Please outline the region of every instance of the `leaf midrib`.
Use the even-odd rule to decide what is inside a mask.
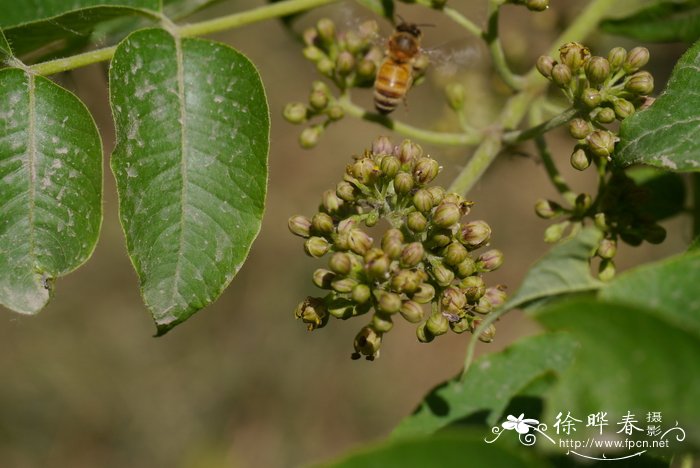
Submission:
[[[29,138],[27,152],[28,150],[29,182],[29,205],[28,209],[29,225],[29,249],[28,253],[31,263],[36,264],[35,247],[36,238],[34,226],[35,221],[36,177],[36,114],[35,77],[30,73],[25,73],[28,80],[29,110],[29,119],[28,126]]]

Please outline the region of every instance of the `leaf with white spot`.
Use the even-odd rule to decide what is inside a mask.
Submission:
[[[75,269],[90,257],[97,240],[102,216],[102,146],[96,126],[85,106],[72,94],[45,78],[31,75],[20,69],[0,69],[0,303],[16,312],[31,314],[38,312],[48,301],[53,280]]]
[[[117,142],[111,162],[120,198],[120,214],[130,256],[140,279],[142,295],[162,335],[217,298],[239,270],[260,228],[266,191],[269,138],[269,114],[262,83],[256,70],[246,57],[228,46],[200,39],[180,39],[158,28],[134,32],[118,46],[110,67],[110,97],[117,130]]]
[[[635,114],[623,121],[620,130],[620,142],[612,159],[618,166],[627,166],[638,163],[654,166],[677,172],[700,171],[700,41],[698,41],[681,57],[672,74],[666,89],[658,98],[651,107]]]

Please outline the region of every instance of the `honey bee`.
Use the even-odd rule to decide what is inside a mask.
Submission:
[[[378,70],[374,84],[374,102],[376,110],[382,114],[390,114],[405,97],[413,82],[414,64],[421,53],[420,43],[422,34],[417,24],[402,22],[397,25],[394,33],[389,37],[386,55]]]

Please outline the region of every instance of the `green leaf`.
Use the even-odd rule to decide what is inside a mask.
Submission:
[[[88,259],[96,245],[102,217],[102,146],[95,123],[84,105],[72,94],[43,77],[30,75],[19,69],[5,69],[0,71],[0,304],[21,313],[34,314],[44,307],[48,300],[54,279],[72,271]]]
[[[140,16],[153,19],[155,14],[150,10],[127,7],[111,6],[98,6],[69,12],[53,17],[13,26],[5,28],[5,33],[16,55],[19,56],[43,47],[50,45],[52,49],[63,49],[75,43],[79,44],[86,41],[97,25],[120,18],[131,16]],[[144,4],[154,3],[144,0]]]
[[[681,57],[673,71],[667,87],[651,107],[624,120],[621,125],[620,136],[621,140],[612,159],[617,165],[624,166],[640,163],[678,172],[700,171],[700,92],[700,40]]]
[[[646,42],[666,42],[683,41],[691,43],[700,38],[700,0],[681,2],[661,2],[644,9],[624,18],[609,19],[602,22],[601,27],[604,31],[612,34],[624,36]]]
[[[456,421],[487,409],[489,413],[488,423],[493,424],[507,406],[509,401],[535,380],[549,373],[561,373],[570,363],[574,350],[572,342],[567,336],[560,334],[546,334],[521,340],[502,352],[485,355],[476,360],[462,380],[456,378],[442,384],[431,391],[413,414],[402,421],[392,432],[392,438],[403,438],[430,434]]]
[[[507,468],[536,467],[549,466],[546,462],[533,459],[527,454],[507,448],[502,445],[485,443],[482,435],[466,433],[450,433],[412,440],[403,440],[386,443],[349,455],[342,459],[333,463],[318,465],[323,467],[346,468],[396,468],[419,467],[462,468],[471,467]]]
[[[629,177],[634,180],[639,187],[649,193],[640,209],[644,209],[644,214],[649,216],[653,221],[659,221],[674,216],[683,212],[686,196],[685,185],[682,177],[677,174],[646,166],[636,166],[628,169],[626,172]]]
[[[641,422],[649,411],[662,411],[664,428],[672,427],[676,421],[685,430],[687,438],[681,450],[689,450],[688,443],[698,446],[700,439],[700,379],[696,378],[700,357],[700,338],[694,331],[679,326],[659,313],[640,307],[589,300],[579,300],[554,305],[539,312],[535,317],[549,329],[568,332],[579,345],[574,362],[562,375],[546,400],[545,423],[554,422],[557,413],[561,411],[585,422],[587,415],[602,411],[607,412],[613,433],[621,428],[614,423],[629,411]],[[580,424],[576,437],[585,438],[585,428]]]
[[[604,300],[625,303],[632,306],[647,307],[655,310],[662,314],[664,319],[686,330],[696,332],[700,338],[700,296],[698,296],[698,288],[700,277],[700,252],[696,252],[679,255],[653,264],[647,264],[624,273],[617,277],[599,291],[599,297]]]
[[[15,0],[0,0],[0,11],[4,12],[0,18],[0,27],[6,28],[12,26],[43,20],[56,19],[67,12],[77,12],[81,10],[88,10],[95,7],[126,7],[134,9],[145,9],[153,11],[160,11],[160,0],[73,0],[69,1],[63,0],[35,0],[19,2]]]
[[[160,28],[136,31],[119,45],[110,67],[110,96],[117,129],[117,142],[111,162],[120,198],[120,214],[130,256],[140,279],[142,294],[161,335],[216,299],[241,267],[260,228],[266,191],[269,138],[269,114],[263,87],[256,69],[242,54],[225,45],[198,39],[176,39]]]
[[[541,299],[564,294],[594,290],[600,287],[602,283],[590,275],[589,257],[595,250],[601,238],[601,233],[595,228],[585,228],[575,237],[555,246],[539,260],[533,266],[528,272],[519,289],[503,307],[509,309],[534,304]]]

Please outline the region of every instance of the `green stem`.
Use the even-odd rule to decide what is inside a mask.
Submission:
[[[502,48],[499,36],[499,12],[503,2],[502,0],[491,0],[488,5],[488,26],[486,31],[483,35],[484,40],[487,42],[494,66],[501,79],[512,89],[517,91],[523,88],[523,78],[514,74],[507,65],[504,52]]]
[[[561,175],[556,167],[543,135],[541,135],[535,138],[535,142],[539,152],[542,161],[548,175],[552,183],[561,195],[571,204],[575,198],[575,194],[571,190],[565,180]]]
[[[254,23],[299,12],[309,9],[337,2],[339,0],[288,0],[229,15],[223,17],[182,26],[178,28],[179,36],[188,37],[204,35],[235,28]],[[49,75],[74,69],[99,62],[111,60],[117,47],[113,46],[84,53],[73,56],[49,61],[33,65],[29,68],[36,74]]]
[[[505,145],[510,145],[522,142],[540,136],[549,131],[566,123],[577,115],[579,111],[573,108],[569,108],[558,115],[543,123],[524,130],[517,130],[504,133],[502,138]]]
[[[454,9],[449,7],[445,7],[442,11],[447,16],[453,20],[461,26],[471,34],[478,37],[483,37],[483,32],[481,28],[480,28],[470,20]]]
[[[376,123],[405,136],[417,139],[431,144],[450,146],[472,146],[478,144],[482,137],[479,132],[452,133],[431,131],[412,126],[390,118],[384,115],[370,112],[352,102],[347,95],[338,98],[338,103],[348,115],[368,121]]]

